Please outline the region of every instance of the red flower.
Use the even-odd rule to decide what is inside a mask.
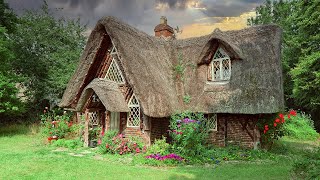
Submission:
[[[268,131],[264,130],[264,134],[266,134],[266,132]]]
[[[268,127],[268,125],[265,125],[265,129],[269,128]]]
[[[290,110],[289,114],[293,116],[296,116],[297,114],[298,113],[294,110]]]
[[[140,149],[138,148],[136,148],[136,153],[140,153]]]
[[[288,119],[290,119],[290,114],[287,115]]]
[[[103,131],[101,131],[101,135],[104,136],[105,132]]]
[[[274,127],[278,126],[277,125],[277,123],[274,123]]]
[[[109,147],[108,143],[107,145],[106,143],[106,149],[110,148]]]
[[[284,119],[284,115],[283,114],[279,114],[279,117],[282,119]]]
[[[72,122],[72,121],[68,123],[68,127],[71,127],[73,123]]]
[[[280,121],[280,119],[276,119],[275,122],[275,123],[279,123]]]

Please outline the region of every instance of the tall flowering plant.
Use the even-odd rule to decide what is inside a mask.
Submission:
[[[271,148],[271,147],[276,139],[277,140],[285,134],[284,129],[283,127],[286,122],[286,121],[290,120],[291,116],[295,116],[297,115],[296,111],[292,110],[291,110],[287,113],[281,113],[276,116],[276,117],[269,119],[264,119],[260,125],[260,129],[262,133],[261,139],[263,147],[267,148]]]
[[[172,138],[173,142],[172,143],[172,147],[177,153],[187,157],[199,155],[205,150],[204,145],[208,136],[208,132],[206,128],[206,119],[202,113],[198,113],[184,112],[185,113],[176,114],[171,117],[169,128],[169,134]]]

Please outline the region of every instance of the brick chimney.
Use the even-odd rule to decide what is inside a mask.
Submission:
[[[172,37],[174,36],[174,32],[173,28],[168,25],[167,22],[167,18],[165,16],[161,16],[160,20],[160,24],[157,25],[154,30],[156,38],[157,37],[163,36],[166,37]]]

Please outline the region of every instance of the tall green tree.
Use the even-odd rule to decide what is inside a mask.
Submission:
[[[9,7],[3,0],[0,0],[0,64],[1,62],[0,69],[0,119],[7,119],[8,116],[16,115],[20,113],[24,112],[24,105],[18,96],[19,89],[16,87],[19,82],[19,77],[15,74],[11,65],[14,58],[14,53],[12,50],[12,40],[9,35],[14,31],[17,20],[16,16]]]
[[[0,57],[1,61],[0,72],[0,119],[2,119],[1,117],[12,115],[15,115],[24,111],[23,103],[20,100],[17,95],[18,94],[18,90],[16,87],[17,82],[17,78],[15,74],[13,72],[10,64],[14,57],[13,53],[10,49],[11,42],[9,38],[5,28],[0,26]]]
[[[8,4],[3,1],[5,0],[0,0],[0,25],[6,28],[8,32],[8,33],[12,33],[15,29],[15,25],[17,22],[17,17],[13,10],[9,8]]]
[[[70,77],[74,71],[81,53],[85,44],[85,38],[83,34],[85,27],[81,25],[79,20],[66,20],[62,18],[56,19],[50,11],[45,1],[41,11],[28,11],[19,18],[19,22],[17,25],[16,32],[13,37],[15,50],[16,54],[16,58],[13,65],[17,73],[25,77],[23,84],[27,90],[26,92],[33,106],[38,107],[44,103],[42,102],[48,102],[53,106],[57,104],[60,100],[67,83]]]
[[[249,25],[269,24],[272,23],[279,25],[283,30],[282,55],[282,59],[283,69],[285,98],[287,107],[292,108],[298,108],[313,114],[313,119],[317,121],[318,125],[318,129],[320,129],[320,99],[318,94],[320,91],[320,66],[319,55],[320,49],[320,1],[316,0],[299,0],[283,1],[285,0],[273,1],[267,0],[263,5],[256,8],[256,12],[257,16],[248,20]]]

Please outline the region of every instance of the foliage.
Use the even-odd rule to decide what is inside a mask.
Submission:
[[[256,12],[257,16],[248,20],[249,25],[267,24],[274,23],[280,26],[283,30],[282,57],[284,84],[285,84],[284,89],[286,104],[289,108],[299,108],[311,114],[316,123],[318,123],[320,129],[320,99],[316,92],[320,92],[320,68],[319,61],[320,55],[319,50],[320,32],[319,28],[320,24],[320,1],[311,0],[307,1],[294,0],[290,1],[276,1],[266,0],[263,6],[256,7]]]
[[[258,125],[261,132],[263,132],[262,136],[261,137],[261,141],[262,145],[264,148],[271,149],[272,146],[274,142],[283,136],[284,136],[285,132],[284,131],[284,124],[292,117],[290,116],[295,116],[297,115],[296,111],[292,110],[287,114],[288,115],[280,113],[279,115],[274,118],[266,118],[259,121]]]
[[[123,138],[123,136],[122,134],[118,134],[117,131],[107,131],[107,132],[103,137],[102,142],[99,147],[99,151],[102,153],[121,154],[119,155],[134,153],[134,154],[137,153],[145,152],[147,147],[143,146],[142,142],[137,140],[138,139]]]
[[[55,106],[60,99],[68,81],[74,71],[85,42],[85,38],[82,34],[85,28],[81,25],[79,20],[75,21],[76,20],[55,19],[48,8],[47,4],[45,2],[41,10],[42,11],[28,11],[19,18],[16,31],[12,36],[14,43],[14,50],[16,53],[16,58],[13,64],[16,73],[25,77],[23,84],[27,89],[26,93],[28,96],[33,108],[40,107],[39,105],[45,101],[49,101],[51,106]]]
[[[89,128],[88,132],[89,134],[89,140],[97,140],[99,136],[101,133],[101,128],[95,127],[97,128]]]
[[[208,149],[204,156],[207,160],[209,162],[211,161],[217,164],[223,161],[232,161],[236,160],[247,161],[259,160],[263,159],[264,160],[268,159],[275,160],[275,156],[273,154],[263,150],[255,150],[242,148],[238,146],[228,146],[226,147],[217,147]]]
[[[169,133],[172,138],[172,149],[177,153],[185,157],[201,156],[201,155],[205,149],[204,145],[208,136],[208,132],[206,128],[206,119],[202,113],[183,112],[179,114],[175,114],[171,116],[170,125],[169,124],[170,129]]]
[[[170,144],[166,142],[166,137],[162,136],[162,139],[156,139],[153,144],[149,147],[148,148],[146,154],[156,154],[165,155],[170,153],[170,148],[171,148]]]
[[[0,26],[6,27],[5,28],[9,31],[7,32],[11,33],[15,30],[15,26],[17,21],[17,17],[16,16],[13,12],[12,9],[9,8],[8,4],[3,1],[5,0],[0,0]]]
[[[65,137],[69,134],[76,133],[79,129],[80,128],[76,125],[73,125],[72,121],[70,119],[70,115],[66,114],[66,113],[62,115],[57,115],[54,111],[52,112],[48,111],[48,109],[45,109],[44,112],[45,113],[41,115],[42,129],[42,134],[50,138],[54,136],[56,136],[60,139]]]
[[[83,146],[83,142],[79,139],[59,139],[55,141],[53,141],[52,146],[61,147],[69,148],[70,149],[74,149],[79,148]]]
[[[18,78],[17,77],[13,72],[11,66],[11,62],[14,58],[14,54],[10,49],[12,44],[10,38],[9,40],[8,35],[5,28],[0,26],[0,55],[1,59],[0,74],[0,116],[16,115],[22,112],[24,112],[24,105],[18,97],[17,94],[18,94],[18,90],[16,86]]]
[[[319,179],[320,177],[320,170],[319,172],[320,166],[320,147],[317,148],[319,149],[317,149],[312,152],[305,155],[303,159],[300,159],[298,160],[294,163],[293,168],[294,176],[299,178],[300,179]]]
[[[297,139],[306,140],[316,140],[319,136],[319,134],[315,131],[314,127],[313,122],[310,116],[304,113],[297,113],[297,116],[291,116],[290,120],[286,121],[283,128],[284,128],[284,132],[286,136]]]

